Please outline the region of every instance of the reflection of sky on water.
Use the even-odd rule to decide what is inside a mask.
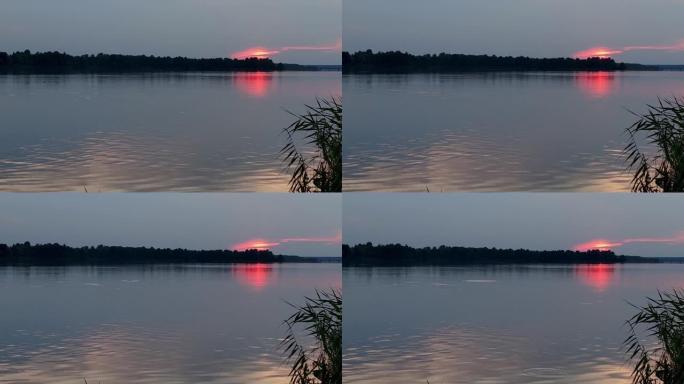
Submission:
[[[340,94],[339,73],[276,73],[196,74],[28,76],[0,76],[0,110],[4,118],[5,136],[0,144],[0,170],[3,174],[0,190],[31,191],[64,190],[101,190],[256,191],[287,191],[287,178],[278,154],[285,140],[280,131],[293,120],[286,110],[298,112],[317,97]]]
[[[273,265],[260,282],[265,283],[258,289],[238,276],[250,276],[251,270],[242,265],[40,268],[0,268],[0,303],[5,310],[0,324],[0,383],[79,383],[85,376],[90,382],[171,383],[195,382],[200,383],[281,383],[287,380],[287,369],[276,347],[284,331],[281,323],[293,309],[284,301],[299,302],[316,288],[340,287],[340,265]]]
[[[9,348],[4,352],[11,353],[16,360],[0,365],[1,382],[13,383],[34,382],[73,383],[84,377],[104,382],[118,382],[122,381],[139,383],[184,382],[201,377],[197,382],[214,383],[237,382],[238,378],[252,378],[260,383],[279,383],[287,376],[287,367],[277,363],[282,359],[277,352],[278,339],[274,337],[254,338],[230,338],[225,335],[216,335],[217,341],[212,345],[208,339],[205,349],[188,350],[188,338],[196,336],[191,333],[159,332],[116,325],[103,325],[98,329],[80,336],[62,340],[38,350],[28,350]],[[219,366],[232,367],[230,373],[216,371]],[[249,359],[244,358],[245,350],[253,351]],[[51,341],[49,334],[44,341]],[[75,354],[68,358],[64,356],[68,354]]]
[[[557,353],[556,346],[541,349],[527,338],[517,336],[512,332],[500,332],[496,330],[446,326],[410,336],[399,333],[384,335],[368,340],[367,344],[357,348],[347,348],[345,354],[345,363],[347,368],[345,372],[348,382],[380,383],[399,382],[423,382],[427,379],[432,383],[574,383],[582,382],[626,384],[628,375],[625,366],[614,359],[598,357],[590,360],[583,360],[566,355],[559,359],[547,358]],[[580,348],[587,354],[604,355],[615,355],[615,349],[601,345],[601,340],[587,338],[581,341],[586,345]],[[381,374],[383,368],[392,373]],[[358,370],[361,374],[355,375],[353,370]],[[521,370],[521,366],[532,367]],[[565,366],[573,366],[570,371]]]
[[[630,177],[626,172],[622,155],[625,139],[623,132],[635,119],[625,108],[639,112],[659,97],[667,97],[684,89],[684,76],[677,72],[598,72],[594,73],[513,73],[414,75],[351,75],[342,77],[346,96],[345,127],[345,190],[424,191],[427,185],[432,191],[485,190],[495,191],[548,190],[624,191],[628,189]]]
[[[33,382],[70,383],[78,382],[83,377],[103,382],[124,382],[147,383],[171,382],[236,383],[248,382],[269,383],[281,383],[286,379],[288,370],[277,351],[278,337],[253,338],[231,337],[225,334],[215,335],[215,341],[204,340],[204,348],[193,346],[192,333],[162,332],[151,329],[141,329],[111,324],[105,324],[79,336],[56,340],[51,335],[43,336],[45,343],[55,342],[40,349],[7,348],[5,352],[13,356],[7,363],[0,363],[1,382],[12,383],[29,383]],[[41,335],[26,335],[33,338]]]
[[[620,348],[626,334],[624,323],[635,311],[628,303],[641,304],[658,290],[684,286],[684,265],[633,265],[597,266],[580,265],[576,266],[509,266],[487,267],[345,268],[343,275],[345,291],[345,382],[356,383],[424,382],[427,378],[432,383],[573,383],[582,382],[605,383],[625,383],[629,381],[625,356]]]

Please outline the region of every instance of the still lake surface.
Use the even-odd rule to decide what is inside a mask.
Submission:
[[[0,75],[0,191],[64,191],[69,190],[114,191],[287,191],[288,178],[278,154],[286,139],[280,132],[294,120],[286,111],[303,112],[305,104],[311,104],[317,98],[340,94],[341,76],[338,72],[278,72],[274,73],[192,73],[113,75]]]
[[[620,345],[628,333],[623,323],[636,311],[628,304],[643,305],[660,290],[684,287],[684,265],[679,264],[617,265],[457,267],[371,268],[343,268],[344,302],[344,383],[425,383],[427,379],[431,384],[452,383],[574,383],[629,384],[629,369]]]
[[[0,383],[83,383],[84,376],[91,383],[282,383],[288,382],[288,369],[276,348],[285,331],[282,323],[294,310],[284,301],[299,304],[316,290],[340,286],[341,268],[339,264],[267,264],[239,265],[176,265],[145,267],[0,268]]]
[[[658,97],[684,96],[684,72],[554,72],[532,73],[510,73],[371,75],[344,75],[342,81],[345,98],[344,187],[346,191],[424,191],[427,187],[432,191],[628,191],[630,182],[621,153],[627,140],[623,131],[637,119],[626,109],[639,113],[646,111],[646,105],[656,103]]]

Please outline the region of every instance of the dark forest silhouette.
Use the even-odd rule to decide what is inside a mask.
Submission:
[[[451,54],[443,53],[435,54],[415,55],[399,51],[377,52],[369,50],[354,53],[342,52],[343,69],[344,73],[416,73],[510,71],[610,71],[633,70],[654,70],[658,67],[635,64],[617,63],[612,58],[600,58],[596,57],[584,59],[572,58],[539,58],[484,55]]]
[[[222,71],[272,71],[295,70],[319,70],[319,66],[313,66],[293,64],[275,63],[270,59],[262,58],[233,59],[229,58],[207,58],[165,57],[142,55],[103,54],[74,56],[58,52],[42,52],[32,53],[28,50],[10,54],[0,51],[0,73],[114,73],[147,72]]]
[[[367,243],[353,246],[343,245],[343,266],[392,266],[415,265],[464,265],[505,264],[582,264],[605,263],[646,262],[657,262],[656,259],[645,258],[630,256],[620,256],[611,251],[599,250],[580,251],[562,250],[543,250],[483,248],[448,246],[417,248],[399,244],[375,245]]]
[[[292,262],[319,262],[322,258],[277,255],[267,250],[247,250],[243,251],[225,250],[199,250],[154,248],[150,247],[98,246],[74,247],[57,244],[39,244],[33,245],[27,242],[9,246],[5,244],[0,244],[0,265],[97,265],[146,264],[209,263],[269,263]]]

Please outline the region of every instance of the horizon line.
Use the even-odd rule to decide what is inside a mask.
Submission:
[[[375,50],[370,48],[363,50],[356,50],[352,51],[343,49],[342,53],[352,54],[370,51],[374,54],[383,53],[392,53],[397,52],[407,54],[414,56],[437,55],[443,54],[450,55],[481,56],[493,56],[505,58],[509,57],[512,58],[548,59],[566,59],[577,60],[600,59],[609,59],[613,60],[617,63],[624,64],[634,64],[648,66],[684,66],[684,62],[676,64],[646,64],[635,62],[618,61],[616,58],[611,56],[605,57],[598,56],[585,58],[578,58],[570,56],[534,56],[516,55],[510,54],[506,55],[502,55],[494,53],[472,53],[441,51],[439,52],[435,51],[427,53],[415,53],[408,50]]]
[[[270,252],[275,256],[279,256],[309,258],[341,258],[341,256],[309,256],[294,254],[277,253],[270,249],[263,250],[257,249],[251,249],[239,250],[228,248],[196,248],[178,247],[160,246],[138,245],[118,245],[104,244],[102,243],[94,245],[70,245],[66,243],[52,242],[33,242],[29,241],[8,243],[0,241],[0,245],[4,245],[8,247],[23,245],[27,243],[32,247],[39,246],[56,245],[71,248],[96,248],[100,246],[105,247],[136,248],[144,248],[160,250],[174,250],[197,251],[225,251],[243,253],[249,251]]]
[[[513,250],[511,251],[521,250],[539,252],[554,252],[563,251],[581,253],[585,253],[594,251],[607,252],[611,252],[617,256],[647,258],[684,258],[684,256],[645,256],[622,254],[618,253],[614,250],[610,249],[593,249],[581,251],[568,248],[546,249],[521,248],[490,246],[476,246],[454,245],[441,244],[437,245],[416,246],[399,243],[379,243],[368,242],[364,243],[358,243],[351,245],[347,243],[343,243],[342,246],[354,247],[359,246],[364,246],[370,243],[373,247],[392,246],[398,245],[414,249],[435,248],[445,247],[450,248],[490,249],[505,250]]]
[[[222,56],[203,56],[171,55],[165,55],[150,53],[132,53],[110,52],[101,51],[96,53],[68,53],[67,51],[53,50],[33,50],[29,49],[9,51],[1,50],[0,48],[0,53],[5,53],[9,55],[23,53],[28,51],[32,54],[36,54],[57,53],[75,57],[82,56],[112,55],[127,56],[142,56],[160,58],[179,58],[199,60],[226,59],[240,61],[244,61],[256,59],[259,60],[269,60],[276,64],[310,66],[342,66],[342,62],[335,64],[307,64],[295,62],[286,62],[276,61],[270,57],[258,58],[260,57],[253,57],[238,59],[230,57],[230,55]]]

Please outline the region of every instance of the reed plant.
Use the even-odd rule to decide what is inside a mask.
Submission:
[[[287,142],[280,151],[281,156],[291,176],[289,183],[290,192],[341,192],[342,188],[342,108],[341,99],[334,97],[326,99],[316,99],[315,105],[306,105],[306,112],[302,114],[297,114],[290,112],[295,118],[294,122],[283,130],[287,138]]]
[[[314,297],[306,297],[303,305],[293,306],[296,310],[284,323],[287,328],[287,333],[280,345],[288,363],[291,365],[290,375],[290,384],[342,384],[342,299],[340,291],[333,289],[326,291],[317,291]]]
[[[633,366],[631,374],[633,384],[684,384],[684,291],[674,290],[666,293],[658,292],[657,298],[649,298],[647,304],[642,307],[636,307],[639,311],[626,322],[629,328],[629,335],[624,342],[624,347]]]
[[[648,105],[648,111],[642,115],[632,112],[638,117],[637,121],[626,130],[629,140],[624,150],[628,167],[633,173],[631,188],[633,192],[684,192],[684,98],[673,97],[668,99],[658,99],[657,105]],[[646,142],[646,152],[642,147],[642,141]]]

